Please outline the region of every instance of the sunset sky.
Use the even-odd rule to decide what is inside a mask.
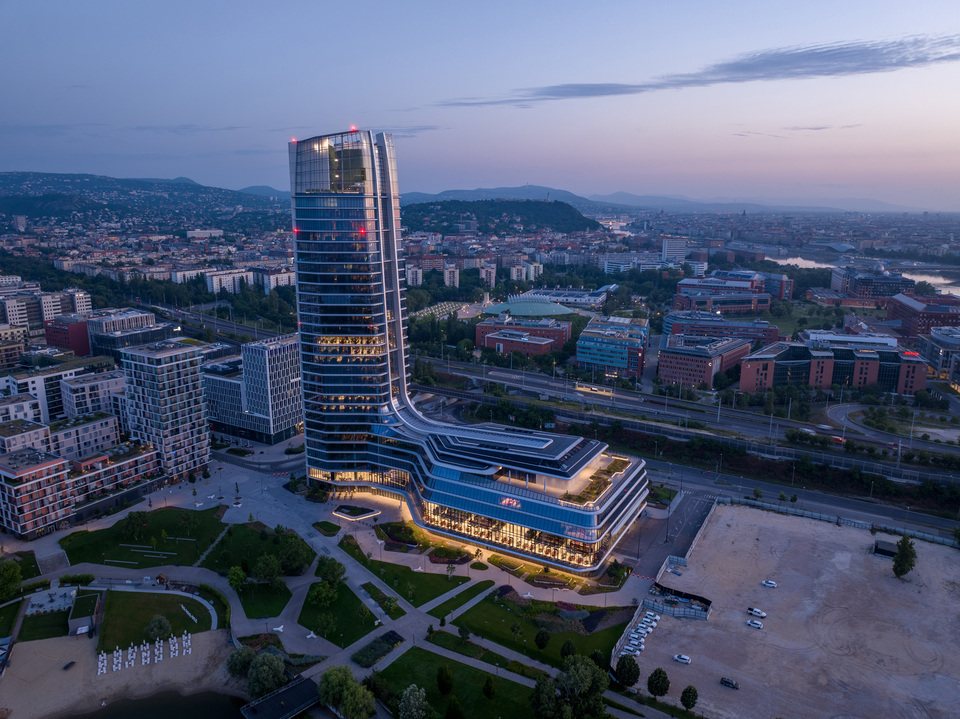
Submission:
[[[187,177],[204,184],[233,188],[263,184],[288,190],[287,146],[288,139],[344,130],[351,125],[394,132],[402,192],[539,184],[587,195],[620,191],[708,199],[771,199],[801,201],[862,197],[933,210],[960,210],[960,4],[955,0],[808,2],[517,2],[452,3],[448,2],[128,2],[16,2],[0,0],[0,99],[0,169],[92,173],[123,177]]]

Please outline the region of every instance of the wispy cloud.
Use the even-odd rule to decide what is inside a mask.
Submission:
[[[958,61],[960,57],[960,34],[941,36],[914,36],[888,41],[859,41],[780,48],[760,51],[708,66],[696,72],[665,75],[643,83],[570,83],[514,90],[510,97],[497,99],[465,98],[440,102],[440,106],[453,107],[492,105],[527,107],[546,101],[632,95],[663,90],[763,81],[838,77],[886,72]]]
[[[383,131],[390,134],[399,139],[406,138],[414,138],[424,133],[444,129],[438,125],[419,125],[417,126],[403,126],[386,129]]]
[[[794,132],[813,131],[842,130],[857,128],[862,126],[861,123],[836,126],[832,125],[795,126],[786,127],[782,130]]]
[[[141,125],[130,128],[137,132],[149,132],[159,134],[189,135],[240,130],[245,128],[241,126],[229,126],[217,127],[192,124],[182,124],[178,125]]]

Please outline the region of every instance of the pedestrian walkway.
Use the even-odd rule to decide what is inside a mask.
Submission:
[[[230,529],[230,525],[228,524],[211,544],[207,548],[201,555],[200,558],[191,566],[200,567],[203,562],[209,554],[217,545],[220,542]]]

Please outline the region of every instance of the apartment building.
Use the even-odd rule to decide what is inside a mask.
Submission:
[[[113,413],[111,395],[122,392],[124,387],[124,375],[122,369],[100,373],[83,375],[61,380],[61,392],[65,417],[71,417],[96,412],[104,412]]]
[[[161,470],[175,479],[182,479],[204,467],[209,459],[210,443],[200,370],[201,354],[198,347],[169,340],[122,350],[122,361],[125,378],[125,402],[130,435],[141,442],[152,446],[159,452]]]

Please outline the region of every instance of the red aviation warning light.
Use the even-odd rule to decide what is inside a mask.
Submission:
[[[295,137],[293,138],[291,138],[291,142],[296,143],[297,141]]]
[[[355,125],[351,125],[350,128],[350,132],[357,132],[357,126]]]

